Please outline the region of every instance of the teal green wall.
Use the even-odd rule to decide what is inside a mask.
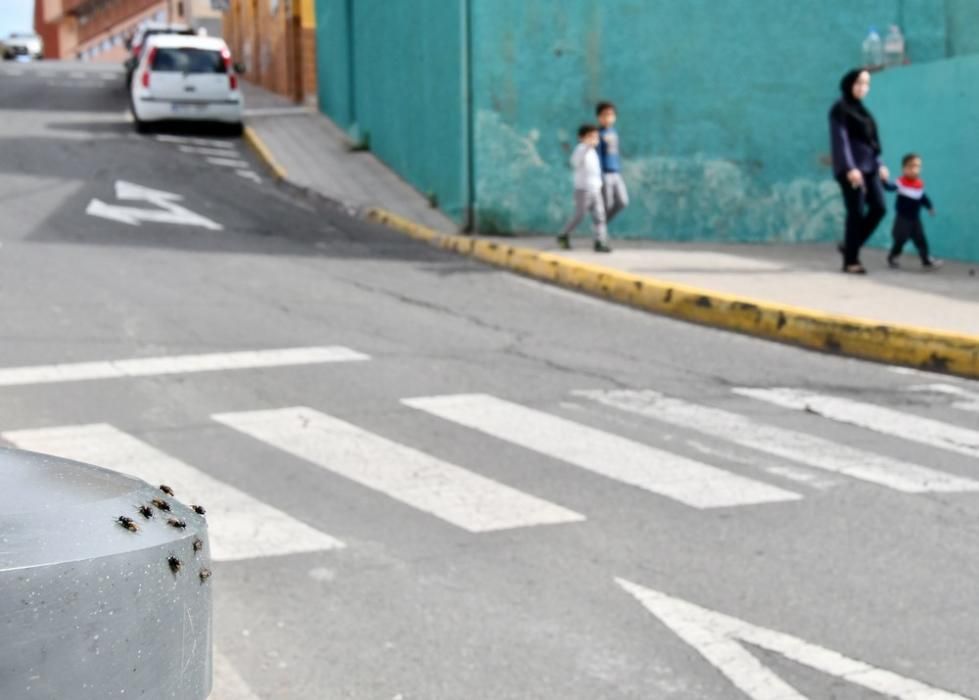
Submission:
[[[317,0],[317,26],[320,102],[322,109],[358,138],[369,139],[370,150],[423,193],[436,197],[440,207],[455,220],[462,222],[468,200],[465,161],[468,145],[464,74],[463,3],[455,0]]]
[[[349,127],[353,122],[353,115],[350,53],[352,44],[349,29],[350,16],[348,12],[349,0],[316,0],[317,51],[317,73],[319,106],[324,113],[329,114],[336,123],[345,128]]]
[[[883,72],[880,81],[945,64],[945,57],[979,52],[979,0],[744,0],[317,0],[321,108],[355,135],[369,134],[371,149],[422,192],[435,194],[442,209],[462,224],[471,203],[475,224],[484,232],[555,232],[570,211],[570,173],[566,162],[579,124],[594,119],[593,104],[607,98],[619,104],[624,170],[633,204],[611,227],[613,236],[671,240],[810,241],[834,239],[842,229],[842,209],[828,163],[827,110],[837,97],[839,76],[862,59],[860,46],[868,26],[902,25],[914,66]],[[869,103],[873,110],[880,95],[876,86]]]
[[[923,160],[923,180],[938,212],[936,217],[925,216],[924,220],[930,243],[938,256],[952,257],[979,262],[979,195],[979,172],[976,168],[974,156],[979,150],[979,56],[968,56],[884,73],[876,77],[873,88],[875,115],[880,123],[887,163],[895,173],[899,173],[901,155],[910,151],[920,154]],[[875,238],[878,245],[887,245],[891,223],[889,219]]]
[[[750,4],[697,0],[475,0],[473,10],[476,113],[476,205],[481,229],[509,231],[555,231],[568,212],[570,177],[566,162],[579,123],[593,119],[593,104],[604,97],[619,105],[625,176],[634,202],[612,226],[613,235],[678,240],[825,240],[836,234],[841,214],[837,188],[825,163],[828,153],[826,116],[842,73],[860,59],[860,41],[869,24],[886,25],[915,8],[899,0],[823,1],[751,0]],[[922,46],[946,25],[943,11],[908,26],[909,44]]]

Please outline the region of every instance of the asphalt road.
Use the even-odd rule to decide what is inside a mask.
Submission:
[[[977,564],[979,521],[979,385],[816,354],[667,320],[560,291],[424,247],[273,184],[241,142],[208,132],[136,136],[126,114],[120,75],[50,64],[0,69],[0,440],[179,481],[209,505],[214,556],[216,700],[318,699],[875,698],[979,698]],[[160,357],[144,363],[51,368],[55,365]],[[238,166],[207,160],[224,148]]]

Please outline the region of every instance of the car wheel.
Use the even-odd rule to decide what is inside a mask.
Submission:
[[[149,122],[142,121],[134,116],[134,123],[136,132],[140,134],[148,134],[152,130],[152,126]]]

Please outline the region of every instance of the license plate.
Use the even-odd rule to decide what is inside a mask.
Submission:
[[[204,105],[190,104],[172,104],[172,112],[175,113],[200,112],[204,109]]]

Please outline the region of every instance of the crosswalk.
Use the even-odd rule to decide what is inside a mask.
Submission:
[[[949,456],[942,467],[979,455],[979,431],[971,427],[979,395],[954,383],[905,386],[908,397],[935,396],[963,419],[946,421],[847,397],[791,388],[734,387],[727,394],[734,409],[671,396],[651,389],[571,390],[564,401],[531,405],[488,394],[455,394],[407,397],[391,402],[390,410],[406,421],[440,425],[439,436],[482,444],[488,454],[508,454],[511,481],[515,470],[529,475],[519,488],[496,475],[492,463],[464,458],[455,463],[353,419],[303,405],[210,413],[203,439],[214,440],[214,455],[229,441],[297,462],[311,479],[341,479],[365,490],[367,508],[407,508],[443,526],[477,537],[503,531],[574,527],[596,520],[584,497],[569,505],[551,488],[531,473],[541,458],[587,492],[590,480],[601,479],[694,512],[736,508],[792,508],[794,504],[857,483],[909,497],[925,494],[976,494],[979,480],[967,467],[956,472],[910,461],[899,447],[874,452],[866,444],[880,434],[894,443],[918,443]],[[168,451],[172,438],[96,422],[42,427],[4,426],[0,438],[4,444],[105,466],[154,484],[169,483],[183,501],[207,506],[212,560],[223,562],[350,549],[364,541],[355,531],[338,535],[266,501],[263,495],[214,475],[222,470],[206,460],[196,464]],[[209,372],[271,369],[304,365],[353,367],[374,361],[369,355],[341,346],[318,346],[0,368],[0,390],[70,382],[129,379]],[[255,696],[226,658],[216,653],[215,697],[255,700]],[[828,440],[818,428],[838,424],[866,434],[864,439]],[[786,412],[751,410],[752,405],[773,407],[801,415],[790,427],[782,426]],[[675,441],[666,433],[677,430],[697,438]],[[631,425],[628,438],[612,425]],[[183,146],[208,149],[199,143]]]
[[[638,419],[649,439],[637,440],[560,415],[567,403],[545,410],[486,394],[455,394],[404,398],[392,407],[408,420],[438,420],[458,432],[454,439],[502,443],[529,456],[514,462],[529,471],[534,453],[565,472],[569,480],[601,478],[695,510],[754,507],[784,507],[841,485],[858,482],[904,494],[979,493],[979,481],[971,474],[946,471],[778,425],[778,421],[672,397],[653,390],[582,390],[570,392],[569,399]],[[486,464],[453,463],[348,420],[308,407],[291,407],[214,413],[210,417],[213,439],[251,441],[310,468],[310,473],[349,481],[399,507],[408,508],[474,535],[514,529],[570,526],[590,520],[590,514],[542,490],[532,494],[486,473]],[[200,502],[208,507],[213,559],[230,561],[345,548],[342,539],[214,476],[214,464],[190,464],[144,436],[104,423],[3,430],[0,437],[6,444],[112,468],[150,482],[174,485],[186,502]],[[810,420],[841,423],[967,457],[979,456],[979,430],[850,399],[785,388],[742,388],[731,389],[731,395],[809,413]],[[371,361],[369,356],[347,348],[322,347],[0,369],[0,386],[143,376],[301,364]],[[660,438],[671,426],[700,436],[682,446]],[[806,468],[833,478],[828,485],[806,474]]]

